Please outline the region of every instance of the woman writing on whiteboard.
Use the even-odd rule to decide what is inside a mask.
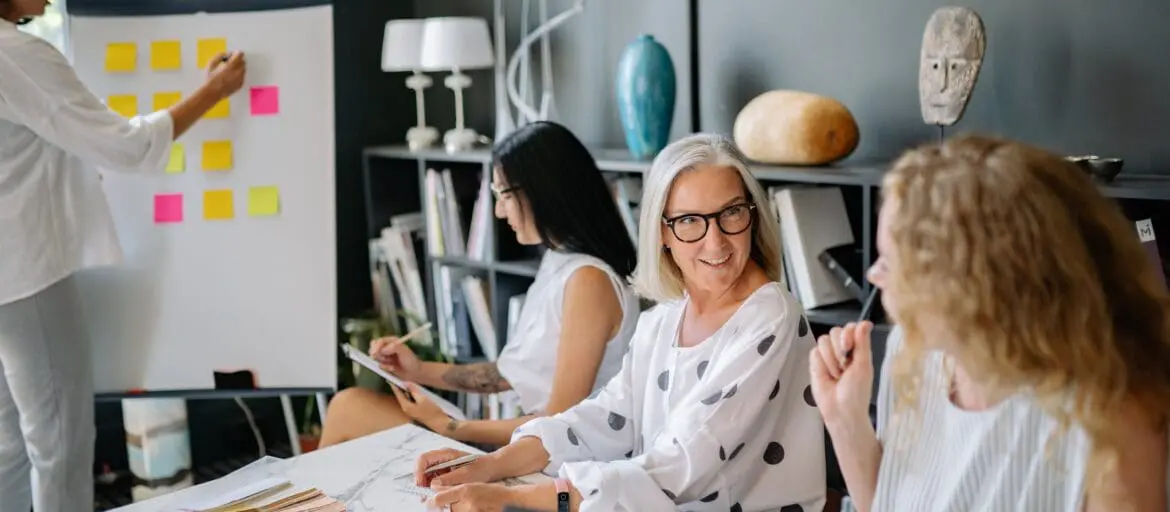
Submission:
[[[99,171],[164,172],[172,143],[220,100],[243,85],[245,66],[242,54],[224,55],[214,61],[205,83],[186,99],[168,109],[127,120],[109,109],[82,83],[64,56],[47,42],[18,30],[16,25],[45,12],[46,0],[0,0],[0,376],[0,511],[26,512],[31,508],[46,511],[93,509],[93,455],[95,434],[90,349],[71,275],[82,268],[119,263],[121,251],[101,185]]]
[[[395,388],[393,396],[358,388],[345,389],[331,401],[320,444],[326,446],[414,421],[455,440],[495,445],[506,445],[514,429],[535,416],[558,413],[585,399],[618,372],[640,310],[638,299],[625,283],[636,262],[636,251],[608,188],[590,153],[568,129],[554,123],[538,122],[523,126],[495,147],[493,186],[496,216],[507,220],[520,244],[547,246],[535,280],[528,290],[517,324],[496,361],[468,364],[422,362],[405,346],[390,340],[375,340],[370,353],[388,371],[412,383],[443,389],[475,393],[516,392],[523,416],[504,420],[455,421],[447,417],[434,403],[415,393],[413,403]]]

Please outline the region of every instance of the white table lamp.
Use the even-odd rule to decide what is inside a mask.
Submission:
[[[466,69],[489,68],[494,65],[492,45],[486,20],[482,18],[466,17],[427,18],[423,32],[421,58],[422,69],[430,71],[451,69],[452,73],[443,83],[454,91],[456,103],[456,127],[444,134],[444,144],[447,151],[451,153],[469,149],[479,140],[479,134],[473,130],[464,126],[463,99],[462,90],[472,84],[471,78],[461,72]]]
[[[414,151],[432,146],[438,139],[438,131],[433,127],[426,126],[424,99],[423,91],[434,83],[430,77],[422,73],[421,52],[424,24],[424,20],[418,19],[389,20],[385,28],[382,56],[382,70],[387,72],[404,71],[414,72],[406,79],[406,86],[415,91],[417,124],[408,130],[406,138],[410,149]]]

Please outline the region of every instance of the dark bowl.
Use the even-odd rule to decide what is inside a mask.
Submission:
[[[1093,169],[1089,162],[1100,158],[1098,156],[1092,155],[1085,155],[1083,156],[1067,156],[1066,159],[1071,162],[1072,162],[1082,169],[1082,170],[1091,174]]]
[[[1123,159],[1119,158],[1099,158],[1088,160],[1089,171],[1095,179],[1106,182],[1112,181],[1121,171],[1123,164]]]

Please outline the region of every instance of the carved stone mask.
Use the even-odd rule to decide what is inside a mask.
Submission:
[[[953,125],[962,117],[979,73],[985,51],[985,34],[981,17],[971,9],[960,7],[943,7],[933,13],[925,28],[921,51],[919,78],[920,103],[924,123],[935,125]]]

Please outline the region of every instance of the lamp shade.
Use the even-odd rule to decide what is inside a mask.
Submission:
[[[421,58],[421,66],[427,70],[466,69],[493,67],[494,61],[491,41],[486,20],[482,18],[468,17],[441,17],[427,19],[423,31]]]
[[[382,55],[382,70],[387,72],[398,71],[411,71],[421,68],[421,52],[424,24],[424,20],[418,19],[400,19],[387,22],[384,35]]]

